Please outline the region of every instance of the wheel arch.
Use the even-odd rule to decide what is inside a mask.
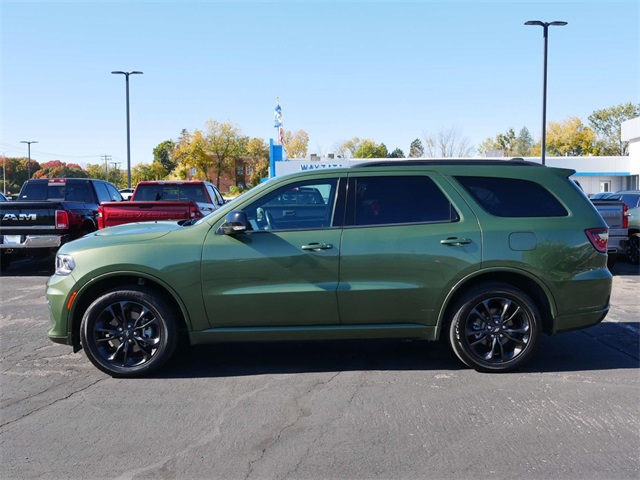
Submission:
[[[71,340],[75,352],[81,349],[80,340],[80,326],[83,316],[90,304],[103,294],[116,288],[125,289],[129,288],[133,289],[143,286],[145,290],[154,292],[171,305],[178,317],[178,329],[182,334],[190,328],[190,321],[187,309],[175,291],[159,280],[150,276],[123,272],[100,277],[97,278],[79,290],[69,314],[71,323]]]
[[[538,280],[520,271],[508,270],[485,270],[463,280],[452,289],[446,299],[440,312],[436,336],[440,339],[441,332],[445,330],[454,313],[454,307],[460,298],[472,289],[484,283],[493,283],[498,282],[508,284],[521,290],[533,299],[539,309],[542,319],[542,331],[546,334],[551,334],[553,330],[553,320],[555,316],[556,308],[551,292]]]

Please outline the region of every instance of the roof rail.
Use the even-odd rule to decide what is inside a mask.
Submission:
[[[470,165],[501,166],[509,165],[528,166],[543,166],[537,162],[526,161],[520,157],[502,160],[486,159],[452,159],[422,160],[394,160],[374,161],[352,165],[350,168],[376,167],[403,166],[425,166],[448,165]]]

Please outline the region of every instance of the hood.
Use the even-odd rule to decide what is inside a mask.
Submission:
[[[132,223],[120,225],[96,231],[88,236],[103,237],[108,237],[115,241],[117,239],[113,237],[126,237],[126,241],[142,241],[154,239],[165,235],[175,230],[183,228],[174,221],[167,221],[163,222],[152,222]]]
[[[146,222],[144,223],[137,223],[125,224],[96,231],[76,240],[64,244],[60,249],[60,253],[72,253],[70,252],[124,244],[131,244],[149,241],[162,237],[175,230],[181,229],[177,222]]]

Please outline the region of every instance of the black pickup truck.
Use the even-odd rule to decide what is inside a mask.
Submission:
[[[30,179],[24,183],[16,201],[0,202],[0,269],[5,270],[16,256],[38,256],[47,255],[57,250],[62,244],[80,237],[97,229],[98,204],[107,201],[122,201],[122,196],[113,184],[101,180],[73,178],[57,178],[55,179]]]

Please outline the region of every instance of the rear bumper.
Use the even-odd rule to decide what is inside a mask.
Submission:
[[[605,318],[609,311],[609,304],[604,309],[592,312],[573,315],[569,315],[556,317],[554,324],[554,330],[551,334],[561,333],[586,328],[598,324]]]
[[[625,251],[628,243],[628,236],[610,236],[608,240],[608,253],[621,253]]]
[[[58,248],[65,242],[67,235],[0,235],[0,249],[11,249],[52,248]]]

